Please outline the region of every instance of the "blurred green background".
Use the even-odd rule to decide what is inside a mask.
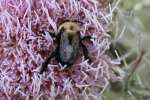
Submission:
[[[130,79],[128,80],[123,80],[118,82],[112,83],[110,87],[104,92],[104,100],[150,100],[150,49],[150,0],[120,0],[118,7],[114,13],[113,20],[113,26],[111,34],[112,38],[112,43],[115,49],[119,51],[120,57],[122,61],[122,64],[117,66],[127,74],[124,75],[130,75],[133,69],[131,68],[135,67],[136,63],[138,62],[137,66],[134,73],[132,74]],[[141,54],[144,50],[145,53],[143,55]],[[118,0],[117,0],[113,3],[115,4]],[[139,62],[135,60],[140,59]]]

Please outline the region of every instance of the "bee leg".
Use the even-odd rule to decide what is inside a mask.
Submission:
[[[89,63],[93,62],[92,61],[89,56],[88,54],[89,54],[88,50],[85,45],[81,42],[80,44],[81,44],[83,51],[83,55],[84,53],[85,58],[89,60]]]
[[[52,58],[56,55],[56,54],[55,50],[45,61],[42,65],[40,70],[40,74],[42,74],[47,68],[47,66],[49,62],[51,59]]]
[[[55,33],[50,33],[49,31],[50,36],[54,38],[56,38],[56,37]]]
[[[88,39],[88,40],[93,38],[90,36],[86,36],[84,37],[80,40],[84,40]]]
[[[51,34],[49,35],[53,38],[57,38],[56,37],[55,33],[50,32],[46,31],[42,31],[42,33],[47,34]]]

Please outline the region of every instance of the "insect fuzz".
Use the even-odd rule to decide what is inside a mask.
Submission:
[[[42,74],[45,70],[46,72],[47,66],[48,64],[51,59],[51,58],[55,57],[57,61],[61,63],[63,65],[67,65],[67,67],[71,66],[76,60],[78,52],[80,47],[82,47],[83,51],[83,53],[86,59],[89,59],[90,62],[92,60],[90,60],[88,55],[88,51],[86,47],[82,42],[82,40],[86,39],[86,38],[90,39],[90,36],[87,36],[81,39],[80,32],[80,28],[78,24],[74,22],[66,22],[64,23],[59,27],[57,35],[55,35],[51,33],[50,34],[51,36],[56,38],[56,41],[54,41],[58,44],[55,51],[51,53],[42,65],[40,72]]]
[[[73,64],[75,60],[79,49],[80,35],[80,30],[78,25],[74,23],[69,23],[71,22],[62,24],[62,26],[60,28],[60,39],[58,48],[58,52],[57,59],[60,60],[61,64],[66,65],[64,64],[68,65],[72,65]]]

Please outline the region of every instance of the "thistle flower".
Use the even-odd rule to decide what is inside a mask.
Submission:
[[[109,31],[109,27],[111,22],[111,11],[109,11],[109,0],[104,1],[102,0],[97,1],[95,0],[31,0],[0,0],[0,99],[3,100],[29,100],[27,99],[37,100],[41,99],[46,100],[84,100],[88,99],[93,100],[97,100],[101,99],[101,95],[112,77],[112,73],[111,68],[112,67],[111,60],[105,53],[110,43],[108,37],[110,36],[105,33]],[[78,22],[81,24],[81,36],[91,35],[95,38],[89,42],[85,41],[85,45],[87,46],[93,61],[90,65],[83,57],[81,50],[78,55],[77,60],[72,67],[65,69],[61,69],[61,65],[54,58],[49,62],[48,69],[43,75],[39,75],[38,72],[41,66],[48,54],[52,52],[56,46],[48,32],[57,33],[58,26],[62,23],[67,20]]]

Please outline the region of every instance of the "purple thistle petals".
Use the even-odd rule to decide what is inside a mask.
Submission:
[[[100,99],[103,92],[107,86],[108,82],[111,77],[111,59],[107,56],[106,56],[105,52],[109,45],[108,36],[106,33],[109,29],[109,27],[111,20],[109,16],[108,7],[102,7],[97,0],[92,1],[88,0],[62,0],[58,1],[54,0],[0,0],[0,99],[4,100],[29,99],[38,100],[42,98],[44,99],[57,100],[71,100]],[[93,61],[90,65],[87,60],[84,59],[81,48],[78,55],[77,60],[71,68],[61,69],[56,59],[52,59],[49,63],[47,71],[41,75],[37,74],[42,63],[49,54],[55,49],[56,45],[52,39],[48,32],[52,32],[56,34],[58,29],[59,25],[66,20],[74,21],[79,23],[81,27],[81,36],[91,35],[95,39],[91,39],[91,43],[85,42],[84,44],[87,46]],[[45,33],[41,32],[45,31]]]

